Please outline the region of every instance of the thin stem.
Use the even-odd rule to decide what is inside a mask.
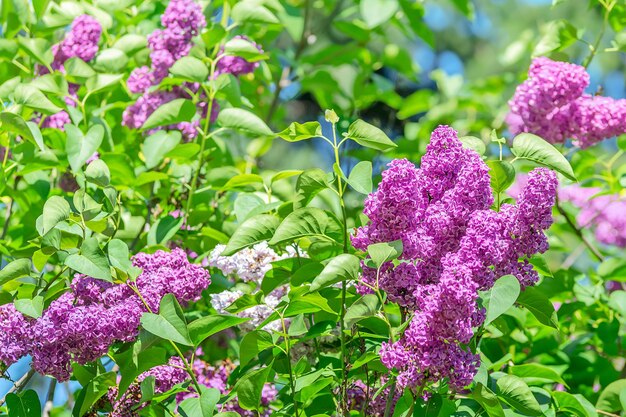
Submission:
[[[568,224],[574,232],[597,259],[602,262],[604,261],[604,256],[600,253],[598,249],[594,247],[592,243],[588,241],[582,232],[570,218],[569,216],[560,204],[557,197],[555,205],[560,214],[563,216]]]
[[[606,8],[604,15],[603,21],[600,32],[596,40],[593,45],[589,45],[590,53],[583,63],[583,67],[587,69],[596,55],[603,37],[605,32],[608,21],[608,17],[610,10],[612,6],[610,8],[605,6]]]
[[[340,415],[345,415],[347,407],[347,372],[346,365],[347,357],[346,344],[345,325],[344,321],[346,310],[347,282],[342,280],[341,297],[340,328],[341,338],[341,371],[342,378],[340,388]],[[343,252],[348,254],[348,244],[347,217],[345,203],[343,196],[344,194],[344,188],[341,175],[337,175],[337,190],[342,213],[343,233]],[[335,159],[335,163],[341,171],[340,165],[339,148],[337,140],[336,127],[335,123],[332,123],[333,143],[333,147]]]
[[[292,367],[291,365],[290,346],[289,336],[288,335],[286,325],[283,314],[280,314],[281,323],[284,335],[285,347],[285,351],[287,358],[287,366],[289,374],[291,392],[293,396],[294,413],[296,417],[298,417],[299,413],[296,399],[295,398],[295,380]]]
[[[9,205],[7,207],[5,217],[5,222],[3,226],[2,233],[0,236],[0,240],[4,240],[8,231],[8,228],[11,216],[14,203],[14,200],[11,198]]]
[[[395,395],[396,388],[396,384],[395,377],[394,377],[388,397],[384,415],[384,417],[389,417],[391,414],[391,410],[393,403],[393,399]]]
[[[4,404],[6,400],[6,395],[17,392],[21,391],[25,387],[36,372],[33,368],[30,368],[28,372],[26,373],[17,381],[14,384],[9,390],[5,396],[0,401],[0,406]]]
[[[69,269],[69,267],[65,266],[64,266],[59,273],[56,274],[46,285],[43,289],[42,292],[43,292],[47,291],[50,287],[65,271]]]
[[[52,410],[53,406],[53,401],[56,388],[57,384],[57,380],[53,378],[52,378],[50,382],[46,400],[42,413],[42,417],[49,417],[50,415],[50,411]]]

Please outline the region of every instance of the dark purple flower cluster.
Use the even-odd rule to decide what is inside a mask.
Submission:
[[[232,362],[225,362],[218,366],[214,366],[200,359],[196,359],[192,365],[194,373],[199,384],[211,388],[217,389],[223,396],[229,393],[228,379],[235,366]],[[244,410],[238,404],[236,395],[229,401],[217,406],[220,412],[234,411],[243,417],[268,417],[272,414],[269,408],[270,403],[276,399],[278,392],[273,384],[265,384],[262,390],[260,404],[263,408],[258,415],[255,411]],[[192,385],[189,388],[190,392],[179,393],[177,397],[177,402],[183,401],[184,399],[197,396]]]
[[[168,74],[170,68],[180,58],[187,56],[192,46],[192,40],[207,24],[200,5],[191,0],[171,0],[160,20],[165,28],[156,30],[147,38],[150,50],[151,67],[144,66],[134,69],[127,81],[127,86],[132,93],[143,93],[136,102],[124,111],[122,124],[134,129],[140,128],[154,111],[163,104],[178,98],[190,98],[189,94],[182,88],[176,87],[169,91],[160,91],[148,92],[149,88],[160,83]],[[194,139],[198,135],[199,119],[191,122],[182,122],[164,129],[180,130],[186,141]],[[206,97],[198,105],[198,110],[202,118],[207,116],[208,111]],[[218,108],[217,104],[213,103],[211,114],[212,121],[217,117]],[[196,84],[188,84],[188,88],[194,92],[200,87]]]
[[[200,5],[191,0],[171,0],[161,18],[161,22],[165,29],[157,29],[147,38],[150,49],[151,67],[144,66],[135,69],[130,75],[127,84],[130,91],[134,93],[145,93],[149,87],[159,84],[168,74],[170,68],[179,58],[187,56],[192,46],[192,38],[197,35],[202,28],[206,26],[206,21]]]
[[[472,382],[479,360],[467,346],[473,336],[473,330],[484,321],[484,311],[477,307],[478,290],[488,290],[499,276],[514,274],[523,287],[534,284],[539,277],[527,260],[529,256],[546,250],[548,245],[544,232],[552,222],[552,210],[558,185],[555,173],[542,167],[532,171],[516,205],[503,204],[499,212],[490,210],[492,199],[487,166],[474,151],[463,148],[454,130],[441,125],[433,134],[419,170],[405,160],[392,162],[376,192],[367,197],[365,211],[370,219],[370,224],[359,229],[353,241],[356,248],[364,250],[371,244],[401,239],[404,245],[400,265],[394,266],[391,262],[384,265],[376,282],[376,270],[363,266],[363,281],[359,290],[366,291],[378,284],[392,300],[415,311],[414,318],[400,341],[383,345],[380,352],[382,361],[386,366],[400,370],[399,386],[413,386],[446,378],[452,387],[460,389]]]
[[[225,55],[224,47],[222,47],[220,52],[216,70],[217,74],[216,75],[229,73],[237,76],[248,74],[254,72],[255,69],[259,67],[259,62],[251,62],[239,56]],[[233,39],[242,39],[252,43],[262,54],[263,50],[261,46],[251,41],[246,36],[237,36]]]
[[[102,27],[96,19],[88,15],[82,15],[74,19],[69,31],[63,40],[52,47],[54,59],[51,65],[52,69],[64,72],[64,64],[69,58],[77,57],[86,62],[91,61],[95,56],[98,51],[98,44],[102,31]],[[68,112],[62,111],[46,117],[42,123],[42,127],[53,128],[63,130],[65,124],[72,123]],[[76,107],[76,96],[79,86],[76,84],[69,83],[69,96],[64,99],[68,106]],[[49,71],[44,67],[38,67],[38,72],[43,75]]]
[[[56,70],[62,70],[64,62],[73,57],[77,57],[87,62],[93,59],[98,51],[98,43],[103,29],[96,19],[88,15],[80,15],[72,23],[71,28],[64,40],[52,47],[54,58],[52,68]]]
[[[140,253],[133,257],[133,265],[143,269],[136,281],[127,285],[111,283],[79,275],[73,280],[71,290],[52,302],[39,319],[27,318],[15,310],[12,304],[0,307],[0,327],[3,331],[0,337],[0,361],[9,365],[28,353],[32,356],[34,368],[42,374],[48,374],[60,380],[68,380],[71,370],[70,361],[83,364],[97,359],[106,353],[110,345],[117,341],[131,341],[136,337],[142,314],[147,310],[143,300],[152,311],[157,311],[162,297],[170,292],[182,303],[199,300],[202,291],[210,284],[208,272],[200,266],[190,264],[183,250],[176,249],[171,252],[158,251],[151,255]],[[135,290],[142,294],[143,302],[136,294],[130,285],[135,286]]]
[[[626,99],[617,100],[609,97],[595,96],[583,93],[589,84],[589,76],[584,67],[573,64],[553,61],[545,57],[535,58],[529,69],[528,79],[517,87],[515,94],[509,103],[511,110],[506,120],[512,133],[530,132],[538,135],[553,143],[561,143],[571,137],[575,144],[583,148],[590,146],[600,141],[626,132]]]
[[[390,387],[386,387],[376,396],[374,396],[378,390],[378,387],[369,386],[360,380],[356,380],[347,390],[348,404],[349,409],[360,412],[369,417],[383,417],[390,399]],[[396,391],[393,397],[389,415],[393,415],[396,404],[402,393],[401,389]],[[381,378],[381,385],[383,385],[388,381],[384,378]]]
[[[118,398],[119,392],[117,387],[110,388],[106,397],[111,404],[112,410],[108,417],[136,417],[140,415],[139,412],[147,403],[141,403],[141,382],[152,375],[155,379],[154,394],[162,394],[170,390],[176,385],[185,382],[189,377],[184,368],[183,361],[178,357],[171,357],[167,365],[157,366],[139,375],[136,381],[130,385],[126,391]]]
[[[596,239],[600,242],[609,245],[613,245],[622,248],[626,247],[626,201],[623,197],[613,194],[601,194],[602,190],[594,187],[586,188],[575,185],[570,185],[559,190],[559,199],[569,202],[580,209],[577,219],[578,225],[582,228],[594,228]]]

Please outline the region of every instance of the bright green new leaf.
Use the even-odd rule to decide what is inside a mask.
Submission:
[[[398,146],[379,128],[361,120],[357,120],[351,124],[345,136],[355,141],[365,147],[372,148],[381,151],[387,151]]]
[[[521,133],[514,138],[511,150],[516,157],[522,159],[526,159],[545,166],[562,174],[570,180],[575,181],[577,180],[570,164],[564,156],[552,145],[538,136],[530,133]]]
[[[481,295],[483,307],[486,309],[486,317],[483,325],[486,326],[492,322],[514,305],[520,293],[520,285],[518,279],[512,275],[505,275],[497,280],[492,288]]]
[[[166,340],[170,340],[177,343],[187,346],[193,346],[194,344],[191,340],[189,332],[181,307],[173,294],[169,293],[162,298],[159,310],[159,314],[148,313],[144,313],[141,319],[142,327],[147,331]]]
[[[190,122],[196,114],[196,107],[191,100],[180,98],[166,103],[157,108],[147,119],[142,126],[142,130],[148,130],[157,127],[175,124],[182,122]]]
[[[271,239],[279,225],[280,221],[276,216],[265,214],[262,214],[251,217],[242,223],[231,237],[225,249],[222,253],[223,256],[229,256],[248,246],[267,240]]]
[[[331,259],[328,263],[327,263],[322,271],[313,281],[309,290],[312,292],[332,285],[338,282],[353,280],[357,279],[360,268],[360,260],[355,255],[349,254],[341,254]]]
[[[74,270],[90,277],[108,281],[112,281],[111,272],[107,257],[101,249],[97,240],[98,239],[91,237],[93,238],[87,238],[82,244],[79,253],[70,255],[65,259],[65,265]]]
[[[253,113],[241,108],[227,108],[220,111],[216,122],[222,127],[245,132],[248,133],[261,136],[270,136],[274,133],[272,131],[263,120]]]
[[[372,177],[372,163],[369,161],[361,161],[352,169],[348,177],[348,182],[351,187],[356,191],[362,194],[369,195],[372,191],[373,186]]]

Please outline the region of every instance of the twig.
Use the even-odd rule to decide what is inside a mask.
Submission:
[[[25,387],[36,372],[33,368],[30,368],[28,372],[26,373],[17,381],[14,384],[9,390],[5,396],[0,401],[0,406],[4,404],[6,400],[6,395],[17,392]]]
[[[52,378],[50,382],[46,400],[42,413],[42,417],[49,417],[50,415],[50,411],[52,410],[53,406],[53,401],[57,384],[57,380],[53,378]]]
[[[617,414],[616,414],[608,412],[602,410],[596,409],[596,412],[600,414],[612,417],[621,417]]]
[[[604,256],[599,252],[597,248],[594,247],[592,243],[588,241],[582,232],[570,218],[569,216],[560,204],[557,197],[555,205],[560,214],[564,217],[566,221],[575,233],[587,247],[590,251],[599,261],[604,262]]]

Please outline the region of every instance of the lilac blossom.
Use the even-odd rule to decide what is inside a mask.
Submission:
[[[360,292],[368,292],[377,285],[387,293],[390,299],[416,311],[403,337],[395,343],[383,343],[380,353],[382,364],[399,370],[398,383],[403,388],[446,379],[452,388],[461,389],[472,381],[480,359],[467,346],[484,317],[484,311],[477,306],[478,290],[488,290],[499,276],[514,274],[523,287],[534,284],[538,278],[527,258],[548,248],[544,231],[552,224],[552,211],[558,183],[554,172],[539,167],[529,174],[527,183],[520,194],[516,205],[503,204],[499,212],[491,211],[492,197],[487,166],[475,151],[463,148],[454,130],[443,125],[434,131],[419,170],[405,160],[395,160],[384,173],[379,189],[366,198],[365,211],[371,222],[357,230],[353,243],[356,248],[366,251],[367,245],[399,239],[403,241],[404,250],[396,267],[390,261],[381,267],[380,273],[364,265]]]
[[[259,62],[251,62],[239,56],[227,55],[225,53],[224,47],[222,47],[219,54],[219,59],[217,63],[216,75],[225,74],[230,74],[237,76],[248,74],[254,72],[255,69],[259,67]],[[251,43],[255,47],[262,53],[264,52],[261,46],[251,41],[246,36],[237,36],[233,39],[241,39]]]
[[[510,111],[507,117],[507,122],[512,133],[530,132],[538,135],[553,143],[561,143],[571,137],[576,145],[585,148],[607,138],[619,135],[626,132],[626,99],[617,100],[609,97],[593,96],[583,93],[589,84],[589,76],[584,67],[573,64],[553,61],[544,57],[534,59],[528,71],[528,79],[517,87],[514,97],[509,101]]]
[[[141,315],[146,311],[158,311],[160,301],[165,294],[171,293],[183,304],[199,300],[202,291],[210,284],[208,272],[201,267],[188,262],[185,252],[181,249],[176,249],[171,252],[158,251],[153,254],[138,253],[132,258],[133,265],[143,270],[134,283],[116,284],[80,275],[76,276],[69,291],[54,300],[38,319],[28,319],[10,307],[4,307],[0,319],[0,326],[6,330],[7,353],[2,352],[1,361],[10,366],[20,356],[31,354],[33,361],[33,367],[42,374],[48,374],[62,381],[69,378],[71,372],[70,361],[84,364],[95,360],[107,353],[109,346],[116,341],[129,342],[137,336]],[[136,292],[142,295],[141,300]]]

